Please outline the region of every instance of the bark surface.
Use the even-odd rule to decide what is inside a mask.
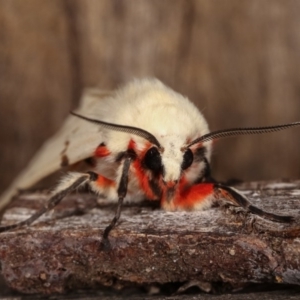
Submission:
[[[97,203],[97,198],[90,194],[77,194],[68,196],[53,212],[42,217],[31,226],[0,234],[0,257],[2,277],[8,286],[22,293],[61,293],[75,289],[109,287],[119,290],[126,287],[161,288],[169,284],[183,291],[190,286],[197,286],[208,292],[213,291],[220,285],[235,289],[246,286],[250,283],[273,283],[300,285],[300,226],[299,222],[300,202],[300,181],[292,182],[260,182],[245,184],[238,186],[253,204],[265,210],[295,217],[296,221],[292,224],[278,224],[241,211],[217,207],[201,212],[166,212],[145,204],[137,205],[126,205],[122,211],[121,222],[110,234],[110,248],[102,248],[101,243],[101,234],[114,215],[114,205],[105,203]],[[17,222],[32,215],[48,197],[45,193],[34,193],[21,196],[13,202],[4,215],[2,223],[8,224]]]

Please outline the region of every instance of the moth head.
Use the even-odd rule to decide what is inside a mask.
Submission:
[[[171,141],[164,144],[164,148],[159,148],[155,146],[151,146],[146,152],[142,159],[142,163],[145,168],[153,173],[153,175],[157,177],[161,177],[162,181],[165,185],[174,186],[177,184],[181,177],[183,171],[186,171],[192,164],[194,160],[194,155],[191,149],[183,149],[181,144],[175,139]]]

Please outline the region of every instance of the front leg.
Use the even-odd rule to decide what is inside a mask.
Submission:
[[[217,197],[217,198],[226,200],[230,204],[237,206],[243,207],[246,210],[250,212],[266,219],[268,219],[275,222],[288,223],[294,221],[294,218],[290,216],[284,216],[278,215],[264,211],[261,209],[251,204],[245,196],[240,193],[237,189],[221,184],[215,184],[214,190]]]
[[[121,177],[120,182],[118,186],[117,192],[118,194],[118,203],[115,215],[111,222],[105,229],[103,234],[103,238],[102,242],[105,246],[109,246],[108,237],[110,232],[115,226],[119,219],[120,218],[123,201],[127,193],[128,180],[128,176],[130,165],[133,159],[132,155],[128,154],[126,154],[124,159]]]
[[[176,210],[202,210],[211,207],[215,203],[221,201],[225,201],[231,205],[241,207],[250,212],[266,219],[271,220],[275,222],[281,222],[288,223],[294,221],[293,217],[289,216],[282,216],[267,212],[266,212],[250,203],[249,200],[236,189],[219,183],[200,183],[190,187],[179,193],[178,197],[175,199],[175,203]]]

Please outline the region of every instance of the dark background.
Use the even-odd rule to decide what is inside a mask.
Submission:
[[[85,87],[98,86],[104,89],[113,89],[135,77],[155,76],[176,90],[192,99],[204,113],[212,130],[238,126],[256,126],[276,124],[300,120],[300,1],[286,0],[229,0],[225,1],[191,0],[44,0],[0,0],[0,175],[0,191],[4,189],[12,179],[26,164],[45,139],[58,129],[71,108],[76,107],[82,91]],[[300,177],[300,128],[278,133],[254,137],[250,136],[219,141],[215,147],[213,163],[213,174],[220,179],[236,178],[250,180]]]

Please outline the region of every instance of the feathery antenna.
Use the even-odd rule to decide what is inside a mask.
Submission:
[[[123,132],[136,135],[141,137],[147,140],[151,143],[155,145],[161,150],[161,146],[156,137],[147,131],[143,129],[131,126],[122,125],[110,123],[99,120],[86,117],[71,111],[70,113],[75,116],[87,121],[97,124],[101,126],[106,129]]]
[[[265,133],[274,132],[286,129],[293,127],[300,126],[300,122],[293,122],[295,123],[290,123],[286,124],[271,126],[259,127],[239,128],[235,128],[215,131],[204,135],[194,140],[186,146],[188,148],[195,144],[199,143],[203,143],[212,140],[227,137],[232,137],[241,135],[254,134],[260,134]]]

